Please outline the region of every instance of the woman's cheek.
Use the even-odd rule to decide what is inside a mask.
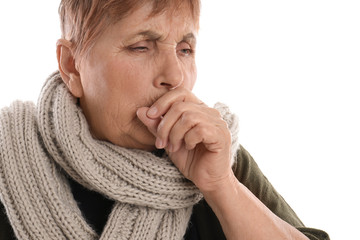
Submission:
[[[190,90],[192,90],[196,82],[197,76],[197,70],[195,65],[194,65],[190,67],[190,70],[185,71],[184,76],[185,76],[184,83],[184,87]]]

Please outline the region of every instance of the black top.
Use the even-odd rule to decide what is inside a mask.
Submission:
[[[78,183],[69,178],[69,181],[74,198],[77,202],[78,206],[86,220],[89,225],[91,225],[94,230],[100,235],[104,228],[109,215],[111,212],[114,201],[106,198],[102,195],[96,192],[88,190]]]

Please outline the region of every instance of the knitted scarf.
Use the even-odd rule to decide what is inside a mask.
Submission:
[[[167,239],[183,239],[193,207],[202,197],[198,189],[180,173],[167,156],[158,157],[149,152],[135,149],[126,149],[107,142],[94,139],[91,134],[86,120],[74,97],[70,94],[58,73],[54,73],[46,82],[41,92],[37,106],[29,102],[25,103],[16,100],[9,108],[2,109],[0,115],[0,199],[4,205],[11,224],[18,239],[82,239],[86,240],[97,239]],[[88,189],[98,192],[116,202],[100,237],[96,233],[83,217],[74,199],[67,178],[70,177]],[[237,119],[222,105],[218,105],[233,132],[233,152],[237,146]]]

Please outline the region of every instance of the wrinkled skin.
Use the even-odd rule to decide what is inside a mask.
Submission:
[[[79,61],[75,73],[62,75],[72,94],[80,99],[80,104],[89,123],[91,131],[95,138],[108,141],[123,147],[150,150],[165,148],[174,163],[185,176],[192,181],[201,189],[210,189],[213,183],[219,181],[230,174],[230,151],[231,139],[226,123],[222,120],[218,111],[208,107],[191,92],[196,80],[195,50],[196,48],[197,20],[192,19],[186,4],[175,13],[171,11],[150,17],[151,5],[145,5],[106,30],[96,42],[88,56]],[[62,39],[58,45],[67,44]],[[158,111],[152,113],[154,109]]]

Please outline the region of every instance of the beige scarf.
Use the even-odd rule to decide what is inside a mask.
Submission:
[[[31,103],[14,102],[11,107],[2,109],[0,116],[0,199],[4,205],[11,224],[18,239],[135,239],[183,239],[193,207],[202,197],[197,188],[180,173],[167,156],[157,157],[149,152],[133,149],[127,149],[92,138],[85,118],[75,99],[68,91],[59,74],[55,73],[48,80],[42,89],[37,108]],[[101,237],[90,227],[82,215],[72,195],[66,176],[68,175],[87,188],[100,193],[116,201]],[[218,105],[233,134],[233,153],[237,150],[237,122],[235,117],[229,113],[226,107]]]

